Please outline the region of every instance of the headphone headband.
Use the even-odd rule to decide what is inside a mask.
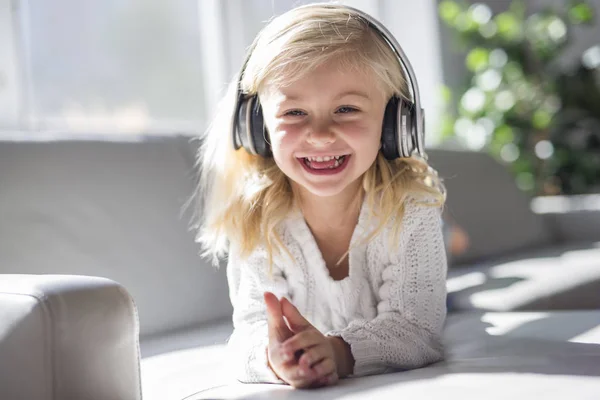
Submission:
[[[417,145],[416,149],[420,156],[424,157],[424,121],[423,110],[421,106],[420,95],[415,73],[409,61],[402,48],[392,33],[380,22],[373,17],[361,10],[348,6],[344,6],[366,22],[372,28],[384,39],[395,53],[403,68],[407,76],[412,93],[415,109],[415,115],[417,119],[416,127],[417,131]]]
[[[362,20],[382,38],[395,53],[408,79],[415,109],[414,111],[415,115],[416,138],[415,149],[420,157],[426,158],[424,150],[424,111],[421,106],[420,94],[414,70],[402,48],[391,32],[380,22],[365,12],[353,7],[328,4],[313,3],[297,7],[295,9],[304,9],[319,6],[319,7],[344,8]],[[240,148],[242,144],[236,134],[236,124],[238,112],[240,105],[244,99],[244,95],[241,89],[241,81],[247,65],[256,45],[256,43],[248,50],[240,71],[237,77],[237,93],[235,107],[232,124],[233,140],[234,146],[236,150]],[[398,140],[398,146],[404,147],[407,145]],[[404,121],[398,121],[399,126]],[[401,148],[398,152],[402,153]]]

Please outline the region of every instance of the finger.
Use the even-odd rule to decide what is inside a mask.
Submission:
[[[306,379],[293,379],[288,382],[292,387],[299,389],[303,389],[312,387],[314,384],[312,380]]]
[[[314,376],[318,379],[325,377],[333,373],[337,373],[336,368],[334,361],[330,358],[325,358],[312,367],[313,372]]]
[[[298,364],[302,367],[307,369],[311,368],[316,364],[320,362],[327,357],[327,351],[326,347],[322,344],[307,348],[299,359],[299,363]]]
[[[270,292],[264,292],[264,299],[267,311],[267,319],[269,340],[271,341],[282,342],[291,337],[293,334],[288,327],[283,319],[282,311],[280,302],[274,294]]]
[[[319,386],[328,386],[336,384],[339,380],[338,374],[334,372],[326,376],[320,378],[316,380],[316,385]]]
[[[267,310],[267,314],[270,319],[274,319],[281,318],[283,314],[282,314],[280,301],[277,298],[272,292],[265,291],[263,295]]]
[[[287,353],[283,351],[280,343],[269,344],[268,351],[269,362],[279,370],[291,366],[295,363],[294,357],[289,357]]]
[[[289,376],[289,384],[297,388],[316,387],[320,387],[335,384],[339,379],[334,367],[332,367],[333,363],[326,365],[325,360],[318,365],[324,364],[323,365],[325,371],[330,368],[334,370],[321,376],[319,376],[314,370],[310,369],[307,371],[297,365],[296,365],[287,369],[287,376]]]
[[[323,340],[323,336],[320,332],[315,329],[311,329],[309,330],[300,332],[294,335],[283,343],[283,350],[293,355],[298,351],[301,350],[307,351],[306,350],[311,347],[320,344]]]
[[[293,386],[299,388],[305,388],[314,385],[316,378],[313,371],[309,370],[305,370],[299,367],[297,363],[293,365],[286,368],[285,375],[289,377],[289,383]]]
[[[292,331],[296,333],[307,329],[313,327],[308,320],[306,320],[298,310],[287,298],[283,297],[281,301],[281,306],[282,312],[286,319]]]

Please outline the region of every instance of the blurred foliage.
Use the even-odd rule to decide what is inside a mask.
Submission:
[[[486,4],[451,1],[440,1],[438,10],[441,19],[452,32],[454,42],[466,53],[465,64],[468,71],[468,80],[460,92],[453,95],[448,87],[443,87],[442,96],[448,108],[443,122],[443,134],[445,139],[451,138],[474,150],[485,149],[498,159],[509,164],[519,188],[533,195],[576,194],[600,192],[600,43],[587,49],[572,67],[561,66],[560,58],[572,40],[574,30],[594,25],[594,11],[586,1],[565,1],[558,7],[550,7],[528,15],[523,1],[514,0],[506,11],[494,15]]]

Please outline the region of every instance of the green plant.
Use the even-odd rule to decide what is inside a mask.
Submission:
[[[575,194],[600,191],[600,44],[588,49],[575,67],[567,68],[561,65],[561,56],[572,40],[573,27],[579,25],[592,25],[594,21],[593,9],[584,1],[564,1],[561,7],[549,8],[527,15],[523,1],[514,0],[507,10],[494,16],[486,5],[445,0],[439,3],[439,16],[450,29],[456,44],[466,50],[465,65],[468,72],[467,83],[457,96],[458,103],[454,104],[451,89],[444,87],[444,96],[449,108],[443,123],[443,136],[448,139],[451,135],[472,149],[485,149],[510,166],[521,189],[534,195]]]

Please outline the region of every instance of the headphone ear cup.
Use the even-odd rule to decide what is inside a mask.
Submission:
[[[251,105],[252,98],[248,98],[246,99],[241,99],[238,106],[235,124],[234,145],[236,150],[243,146],[247,151],[251,152],[250,141],[248,133],[249,126],[249,122],[247,118],[248,109]]]
[[[258,97],[254,95],[255,99],[253,103],[252,112],[250,118],[251,124],[250,131],[253,142],[255,153],[263,157],[270,157],[272,154],[267,130],[265,125],[261,106]]]
[[[404,158],[412,157],[413,152],[417,146],[417,125],[416,108],[414,104],[410,102],[403,102],[399,109],[400,114],[399,116],[400,126],[398,127],[399,133],[400,147],[401,151],[400,156]]]
[[[267,157],[271,155],[271,150],[267,140],[268,135],[265,126],[261,107],[257,96],[251,96],[239,102],[239,105],[236,122],[236,134],[234,137],[236,148],[243,147],[248,153]]]
[[[381,142],[381,151],[385,158],[389,160],[393,160],[399,157],[398,146],[398,128],[397,124],[398,120],[398,106],[402,101],[394,95],[388,102],[385,109],[382,127]]]
[[[411,157],[413,152],[417,145],[416,108],[412,102],[401,101],[398,111],[398,125],[399,156],[402,158],[406,158]]]

